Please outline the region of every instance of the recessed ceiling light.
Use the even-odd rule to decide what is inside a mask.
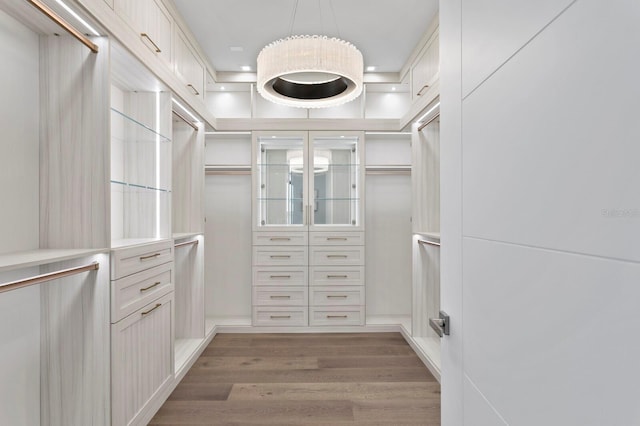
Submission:
[[[392,91],[396,91],[396,87],[394,85],[392,88]]]
[[[231,52],[243,52],[243,47],[239,46],[232,46],[229,48]]]
[[[250,71],[251,69],[251,67],[246,65],[242,65],[244,66],[241,66],[241,70],[244,71]]]
[[[222,86],[221,85],[220,90],[224,91],[226,89],[224,88],[226,87]]]
[[[368,66],[366,69],[366,71],[371,72],[376,70],[376,67],[374,66]]]

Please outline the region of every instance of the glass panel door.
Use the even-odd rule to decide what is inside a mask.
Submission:
[[[305,214],[307,179],[305,174],[306,160],[306,137],[302,135],[284,134],[264,135],[257,135],[257,164],[257,226],[306,226]]]
[[[317,226],[343,226],[347,227],[360,226],[360,188],[362,180],[360,166],[361,132],[330,133],[326,132],[312,132],[309,165],[310,206],[312,219],[311,224]]]

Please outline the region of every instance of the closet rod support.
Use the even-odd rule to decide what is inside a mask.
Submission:
[[[90,49],[94,53],[98,53],[98,46],[90,41],[87,37],[66,21],[54,11],[45,4],[39,0],[26,0],[37,9],[58,25],[68,32],[79,41]]]
[[[66,277],[88,271],[99,270],[99,262],[93,262],[93,263],[86,265],[62,270],[55,272],[43,274],[28,278],[14,281],[0,285],[0,293],[6,292],[42,283],[49,281]]]

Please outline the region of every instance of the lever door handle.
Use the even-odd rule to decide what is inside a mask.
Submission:
[[[444,335],[450,335],[450,319],[448,315],[443,311],[439,311],[439,318],[430,318],[429,323],[430,327],[441,337]]]

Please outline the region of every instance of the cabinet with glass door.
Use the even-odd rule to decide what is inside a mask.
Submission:
[[[363,132],[313,132],[254,132],[253,137],[253,192],[254,198],[253,237],[253,317],[254,325],[282,326],[287,325],[362,325],[364,317],[364,278],[353,281],[353,275],[364,277],[363,189],[364,185]],[[320,302],[313,290],[323,291]],[[315,283],[322,287],[314,290]],[[347,306],[352,300],[356,304]]]

